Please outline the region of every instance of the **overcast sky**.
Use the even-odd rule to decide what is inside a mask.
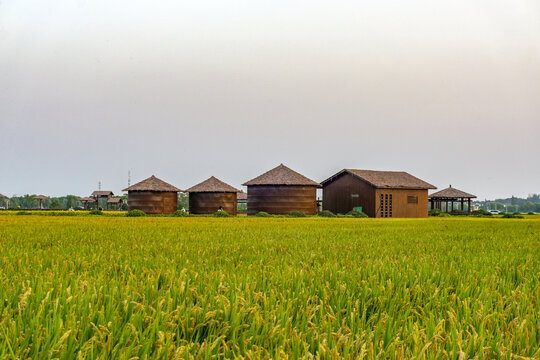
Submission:
[[[451,184],[482,199],[540,192],[540,4],[539,0],[499,0],[245,1],[163,1],[5,0],[0,2],[0,193],[8,195],[31,193],[89,195],[102,181],[102,188],[117,193],[126,186],[129,169],[134,183],[153,174],[181,188],[187,188],[213,175],[237,187],[242,183],[282,163],[319,182],[344,168],[406,171],[442,189]]]

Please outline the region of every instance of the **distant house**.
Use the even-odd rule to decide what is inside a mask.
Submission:
[[[108,199],[113,197],[112,196],[114,195],[112,191],[104,190],[95,190],[97,191],[93,191],[90,197],[94,199],[96,201],[97,205],[98,208],[102,208],[103,209],[107,207],[107,203]]]
[[[436,189],[436,187],[405,172],[344,169],[322,182],[323,192],[323,209],[336,213],[344,214],[360,206],[369,217],[419,218],[428,216],[428,189]]]
[[[243,184],[243,186],[247,186],[247,215],[254,215],[260,212],[265,212],[278,215],[289,214],[294,211],[301,211],[308,215],[314,215],[317,213],[316,196],[316,190],[320,184],[300,174],[281,164],[275,168]]]

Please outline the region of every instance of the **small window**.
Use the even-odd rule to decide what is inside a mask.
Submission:
[[[418,196],[408,196],[407,199],[408,199],[408,203],[411,204],[418,204]]]

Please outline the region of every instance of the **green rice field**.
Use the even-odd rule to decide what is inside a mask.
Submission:
[[[540,217],[521,219],[445,218],[412,219],[238,218],[107,217],[103,216],[26,216],[0,215],[0,359],[112,359],[257,358],[460,359],[540,359]]]

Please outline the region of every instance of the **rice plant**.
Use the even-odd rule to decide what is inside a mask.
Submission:
[[[0,358],[114,359],[225,358],[386,358],[395,359],[540,358],[540,219],[433,218],[416,220],[335,218],[311,218],[117,217],[0,216]]]

